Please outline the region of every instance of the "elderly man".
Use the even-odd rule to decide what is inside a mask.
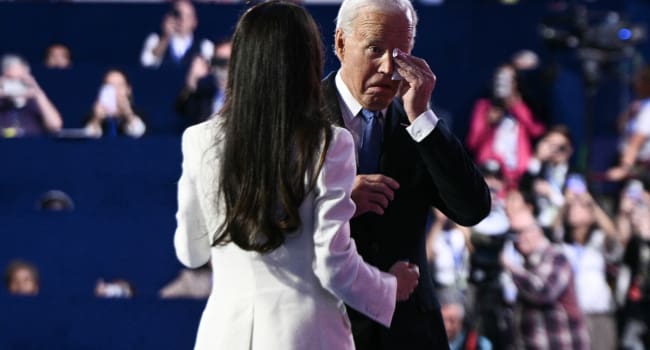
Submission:
[[[0,77],[0,137],[12,137],[35,136],[58,131],[62,128],[63,122],[59,113],[31,74],[29,64],[19,56],[9,54],[2,57],[1,62],[2,73]]]
[[[516,233],[515,246],[525,259],[524,267],[503,258],[503,265],[511,274],[518,291],[518,299],[516,307],[516,314],[517,348],[533,349],[574,350],[589,350],[589,339],[584,319],[577,302],[572,268],[569,261],[560,248],[550,243],[530,210],[522,209],[510,213],[511,229]]]
[[[425,225],[432,206],[436,207],[452,220],[462,225],[471,226],[483,219],[490,210],[490,194],[480,173],[460,143],[428,106],[437,79],[424,60],[411,55],[416,31],[417,17],[410,0],[345,0],[339,9],[335,35],[335,52],[341,63],[339,71],[329,75],[323,82],[326,104],[333,121],[351,131],[357,148],[358,172],[352,191],[357,210],[351,224],[352,233],[360,253],[366,261],[386,271],[396,264],[410,263],[413,269],[421,268],[419,285],[407,301],[398,303],[390,330],[350,310],[356,349],[444,349],[449,347],[426,260]]]

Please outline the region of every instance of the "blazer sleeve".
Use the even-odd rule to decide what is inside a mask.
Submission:
[[[183,159],[182,164],[182,173],[178,183],[178,208],[176,214],[177,227],[174,236],[174,246],[177,257],[181,263],[190,268],[200,267],[209,261],[211,244],[210,238],[197,195],[196,177],[199,159],[196,158],[202,151],[197,146],[200,129],[196,127],[190,127],[183,133],[182,144]]]
[[[324,164],[318,177],[315,189],[314,235],[315,257],[313,268],[316,275],[323,287],[341,299],[347,304],[372,319],[388,327],[391,321],[395,309],[397,282],[395,277],[365,263],[358,253],[354,242],[350,236],[349,220],[354,214],[355,206],[350,197],[352,185],[356,174],[353,139],[349,131],[339,128],[334,128],[332,139]]]
[[[482,175],[461,143],[448,129],[443,121],[440,119],[435,129],[427,137],[417,144],[418,149],[436,189],[433,194],[433,204],[453,221],[463,226],[474,226],[489,214],[491,207],[490,193]]]

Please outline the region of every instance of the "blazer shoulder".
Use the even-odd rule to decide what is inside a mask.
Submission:
[[[214,142],[220,140],[223,134],[223,122],[219,120],[219,116],[218,115],[211,119],[189,127],[184,130],[182,137],[183,151],[187,151],[204,146],[210,141]]]

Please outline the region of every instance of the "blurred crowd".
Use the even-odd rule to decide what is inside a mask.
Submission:
[[[647,277],[650,266],[650,174],[645,152],[650,143],[648,99],[650,95],[650,67],[639,68],[632,83],[636,98],[618,117],[620,147],[608,170],[600,173],[575,166],[574,155],[577,147],[568,128],[562,125],[547,125],[537,117],[525,95],[518,75],[528,67],[530,52],[522,52],[495,70],[490,93],[476,101],[466,142],[468,149],[472,151],[492,193],[492,210],[488,217],[474,227],[460,227],[435,210],[427,239],[428,259],[432,265],[449,337],[453,349],[509,349],[532,348],[613,349],[646,349],[650,344],[647,330],[650,294],[650,281]],[[614,185],[617,191],[607,194],[594,191],[595,185],[605,182]],[[554,335],[550,339],[540,334]]]
[[[634,100],[618,116],[619,148],[607,171],[598,173],[576,166],[575,156],[578,146],[566,125],[549,125],[543,99],[529,92],[536,90],[535,81],[526,80],[527,73],[540,67],[537,56],[529,51],[522,51],[496,68],[487,93],[475,101],[465,141],[467,148],[474,156],[492,193],[492,212],[475,227],[462,227],[449,220],[439,211],[432,210],[430,227],[427,233],[427,253],[452,349],[517,349],[525,347],[555,348],[536,336],[535,327],[550,327],[559,340],[573,342],[574,348],[609,349],[642,349],[650,346],[648,324],[650,293],[650,72],[650,66],[640,67],[633,80]],[[143,69],[183,69],[186,78],[175,102],[176,113],[187,126],[215,117],[223,104],[231,42],[227,39],[210,40],[193,36],[198,24],[193,4],[188,1],[176,1],[162,19],[160,29],[144,38],[140,61]],[[60,113],[30,71],[30,64],[18,54],[5,54],[1,59],[0,92],[0,136],[6,138],[52,135],[68,132]],[[76,135],[91,138],[125,136],[137,138],[147,134],[147,112],[135,105],[129,77],[120,69],[107,69],[94,101],[79,101],[88,104],[87,124]],[[198,270],[181,270],[176,279],[160,289],[160,297],[206,298],[212,285],[210,267],[206,265]],[[39,293],[39,269],[28,261],[14,260],[5,268],[5,285],[10,294],[35,295]],[[99,277],[93,293],[99,297],[134,297],[135,289],[131,282],[121,279],[105,281]],[[56,42],[46,49],[43,64],[52,69],[66,69],[75,64],[72,49]],[[58,192],[44,199],[46,210],[73,210],[70,199]],[[594,185],[605,181],[618,189],[612,195],[594,191]]]

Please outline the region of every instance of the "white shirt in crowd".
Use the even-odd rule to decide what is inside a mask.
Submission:
[[[141,63],[144,67],[155,68],[161,64],[164,57],[158,57],[153,54],[153,50],[158,44],[160,40],[160,36],[156,33],[151,33],[146,40],[141,55]],[[174,55],[178,58],[182,57],[190,48],[193,42],[193,35],[188,36],[173,36],[170,41],[170,46]],[[202,57],[209,61],[213,55],[214,51],[214,44],[210,41],[206,39],[201,41],[200,51]]]

